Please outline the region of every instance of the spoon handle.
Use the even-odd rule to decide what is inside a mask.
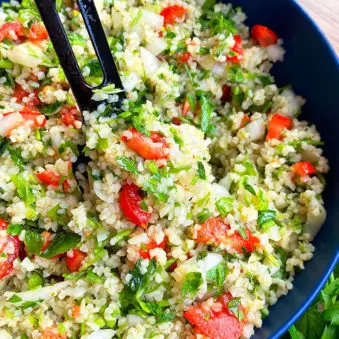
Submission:
[[[110,84],[114,84],[116,89],[123,89],[122,83],[102,26],[93,0],[77,0],[78,6],[84,20],[85,25],[94,48],[103,73],[103,81],[100,85],[95,87],[91,86],[85,82],[68,38],[57,11],[55,0],[35,0],[36,4],[60,62],[81,111],[88,110],[90,111],[95,109],[98,103],[92,101],[93,89],[99,89]],[[125,91],[118,93],[119,99],[117,106],[121,105],[122,101],[126,98]]]

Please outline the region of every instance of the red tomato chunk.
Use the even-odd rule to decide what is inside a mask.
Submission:
[[[13,263],[17,257],[18,259],[20,248],[20,242],[18,237],[9,235],[6,232],[8,224],[4,219],[0,219],[0,280],[4,279],[10,275],[14,269]]]
[[[150,251],[157,248],[164,249],[165,249],[166,245],[166,238],[164,238],[164,240],[159,244],[156,243],[156,241],[152,240],[148,243],[147,244],[143,244],[143,248],[140,248],[139,253],[141,258],[142,257],[144,259],[150,259]]]
[[[231,50],[235,55],[227,57],[227,60],[235,63],[239,63],[243,60],[244,56],[244,51],[242,45],[242,39],[240,35],[236,35],[233,37],[235,41],[235,44]]]
[[[56,187],[60,184],[61,175],[56,174],[51,170],[45,170],[45,171],[40,173],[36,173],[36,175],[41,182],[47,185],[50,185]]]
[[[140,156],[145,159],[149,160],[153,160],[168,159],[169,153],[168,146],[164,137],[160,133],[156,132],[151,132],[151,136],[148,137],[135,129],[136,128],[132,128],[127,131],[131,133],[131,137],[122,136],[121,140],[126,143],[127,147],[134,151]]]
[[[28,35],[28,39],[31,41],[36,42],[48,39],[48,33],[44,26],[42,24],[35,22],[31,27],[29,32]]]
[[[172,25],[176,23],[176,22],[184,17],[188,10],[183,7],[178,5],[174,5],[165,8],[161,11],[160,15],[164,17],[164,26],[168,25]]]
[[[184,317],[195,327],[195,329],[209,337],[215,339],[239,339],[242,335],[244,323],[241,321],[229,310],[228,305],[233,298],[231,294],[227,293],[218,298],[217,303],[220,303],[219,307],[208,310],[199,305],[194,306],[184,313]],[[244,314],[243,308],[239,304],[238,310]],[[212,309],[221,309],[217,312]]]
[[[244,249],[247,252],[253,252],[255,248],[259,246],[260,242],[258,238],[252,235],[252,234],[247,228],[245,231],[247,237],[244,237],[237,231],[230,230],[230,226],[224,223],[223,219],[219,218],[213,218],[203,223],[198,231],[196,241],[200,243],[211,244],[217,246],[221,244],[229,245],[235,252],[242,253]]]
[[[268,132],[266,137],[266,141],[274,139],[280,140],[284,137],[283,136],[282,132],[287,129],[290,130],[292,127],[292,119],[288,117],[275,113],[272,117],[269,123],[268,128]]]
[[[307,162],[301,162],[295,163],[292,167],[293,172],[301,177],[303,177],[307,175],[311,175],[316,173],[316,169],[315,168],[310,162],[306,161]]]
[[[146,229],[149,223],[150,218],[152,213],[145,211],[140,208],[140,204],[142,200],[142,198],[139,193],[139,187],[133,184],[124,185],[120,194],[120,207],[125,217],[130,221],[136,225]]]
[[[19,38],[25,35],[24,34],[24,33],[22,25],[19,23],[14,22],[10,23],[7,23],[3,24],[0,28],[0,42],[5,39],[8,39],[12,41],[18,40],[14,37]]]
[[[85,258],[86,258],[87,254],[83,252],[78,249],[73,249],[70,254],[68,253],[66,257],[66,263],[67,267],[70,272],[78,272],[80,269],[82,265]]]
[[[269,46],[277,43],[279,38],[276,33],[267,27],[262,25],[256,25],[252,28],[251,33],[251,35],[253,39],[257,41],[262,47],[267,47]]]

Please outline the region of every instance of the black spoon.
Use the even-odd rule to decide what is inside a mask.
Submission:
[[[109,85],[114,84],[116,89],[122,89],[117,93],[119,100],[116,104],[116,109],[119,109],[126,98],[122,83],[102,26],[93,0],[77,0],[78,7],[84,20],[85,25],[91,40],[103,73],[103,81],[99,86],[93,87],[86,83],[83,77],[64,28],[62,24],[56,8],[56,0],[35,0],[38,9],[60,62],[78,105],[81,111],[94,111],[100,102],[95,102],[91,99],[95,89],[99,89]],[[75,174],[81,165],[85,165],[91,160],[83,152],[83,147],[79,147],[79,155],[77,160],[73,165],[73,173]]]

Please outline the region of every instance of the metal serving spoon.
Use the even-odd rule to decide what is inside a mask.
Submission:
[[[119,100],[116,104],[116,108],[119,109],[123,101],[126,97],[120,77],[110,49],[102,26],[93,0],[78,0],[76,1],[84,21],[87,30],[103,73],[103,81],[100,85],[95,87],[91,86],[85,82],[68,38],[57,11],[55,0],[35,0],[36,4],[55,50],[81,112],[95,110],[100,102],[95,102],[91,99],[94,93],[93,90],[102,88],[108,85],[114,84],[116,89],[122,89],[118,94]],[[79,147],[79,156],[77,161],[73,165],[73,173],[75,174],[80,165],[86,165],[90,160],[83,152],[82,147]]]

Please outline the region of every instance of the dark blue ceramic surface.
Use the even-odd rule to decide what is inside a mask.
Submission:
[[[291,84],[296,92],[307,99],[307,104],[304,108],[302,117],[316,125],[325,142],[325,154],[329,159],[331,170],[327,178],[328,186],[325,194],[326,206],[328,213],[327,220],[322,230],[316,238],[314,244],[316,248],[314,258],[306,265],[306,269],[296,276],[293,290],[270,309],[270,315],[264,322],[262,329],[256,331],[255,339],[278,338],[284,334],[287,330],[308,307],[322,287],[339,258],[339,154],[339,62],[332,49],[318,28],[294,0],[227,0],[223,2],[231,2],[242,7],[248,17],[247,23],[250,27],[255,24],[264,24],[275,30],[284,40],[284,46],[287,51],[284,63],[280,63],[275,66],[273,72],[279,85]]]

